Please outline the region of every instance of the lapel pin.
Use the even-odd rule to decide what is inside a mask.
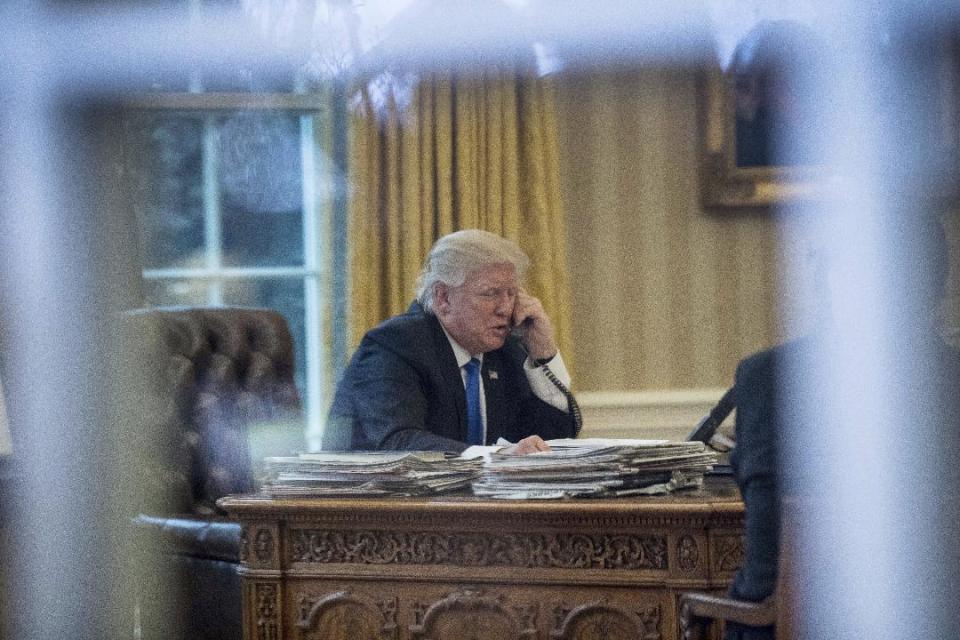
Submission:
[[[492,380],[497,380],[498,378],[498,373],[495,371],[490,370],[489,372],[488,370],[488,377]]]

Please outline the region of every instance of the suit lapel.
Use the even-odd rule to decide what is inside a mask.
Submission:
[[[439,321],[435,316],[427,316],[431,319],[438,358],[439,368],[437,372],[438,384],[443,397],[453,397],[457,414],[458,426],[455,433],[444,434],[452,438],[465,441],[467,437],[467,420],[466,397],[461,370],[456,361],[456,357]]]
[[[502,365],[502,360],[497,352],[488,352],[484,357],[481,377],[484,385],[485,402],[487,425],[487,443],[496,442],[498,438],[504,435],[505,429],[505,418],[504,414],[505,402],[503,384],[502,380],[504,373]]]

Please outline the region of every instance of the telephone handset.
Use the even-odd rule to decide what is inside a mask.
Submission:
[[[528,331],[532,326],[535,320],[531,317],[526,318],[520,323],[515,323],[513,318],[511,317],[510,333],[519,340],[522,350],[530,357],[526,342],[526,335]]]
[[[527,317],[519,324],[514,322],[512,317],[511,320],[511,333],[516,337],[522,339],[524,338],[527,331],[532,325],[534,321],[532,317]]]

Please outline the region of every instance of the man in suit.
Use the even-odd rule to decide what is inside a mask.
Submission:
[[[736,599],[758,602],[773,594],[777,577],[780,523],[780,433],[790,428],[782,424],[780,404],[777,397],[787,359],[802,349],[794,342],[754,354],[739,363],[735,374],[736,420],[736,445],[731,455],[731,465],[745,505],[745,540],[744,559],[731,587],[730,595]],[[727,623],[726,640],[773,640],[773,627],[754,628]]]
[[[544,439],[574,437],[579,429],[579,414],[569,390],[570,379],[557,348],[552,325],[539,300],[525,292],[520,283],[530,260],[514,242],[481,230],[462,230],[440,238],[430,251],[418,281],[417,299],[405,313],[387,320],[366,334],[338,384],[322,443],[325,450],[363,449],[434,450],[461,452],[471,445],[495,444],[501,437],[512,443],[505,452],[521,454],[549,449]]]
[[[815,254],[815,282],[823,303],[816,327],[807,336],[746,357],[737,367],[735,384],[737,443],[730,461],[746,507],[744,558],[729,595],[742,600],[761,601],[773,594],[777,579],[780,542],[781,497],[785,495],[819,495],[824,491],[822,479],[829,475],[823,461],[832,459],[815,429],[810,429],[810,407],[831,407],[829,399],[838,397],[824,374],[824,357],[829,353],[833,362],[858,361],[864,354],[850,349],[836,329],[842,294],[834,279],[840,277],[830,252],[822,248]],[[948,248],[941,223],[932,216],[908,223],[911,229],[904,232],[901,254],[903,279],[894,290],[907,293],[898,298],[898,306],[911,310],[889,336],[882,353],[870,354],[893,379],[904,383],[883,401],[893,404],[905,428],[899,438],[902,443],[900,466],[914,474],[932,474],[922,485],[947,496],[960,487],[957,477],[949,477],[932,459],[911,459],[931,447],[923,442],[931,433],[911,430],[915,425],[928,424],[942,439],[942,451],[954,451],[957,441],[960,412],[957,390],[960,379],[960,353],[943,341],[937,330],[935,313],[946,284],[949,267]],[[957,502],[940,498],[944,540],[944,558],[958,551]],[[772,640],[773,627],[755,628],[728,623],[725,640]],[[861,429],[864,425],[841,425],[831,412],[817,411],[817,419],[837,422],[840,428]]]

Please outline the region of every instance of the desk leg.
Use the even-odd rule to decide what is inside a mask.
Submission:
[[[282,610],[281,591],[280,581],[246,580],[244,587],[244,609],[246,620],[244,626],[244,640],[283,640],[282,627],[280,620]]]

